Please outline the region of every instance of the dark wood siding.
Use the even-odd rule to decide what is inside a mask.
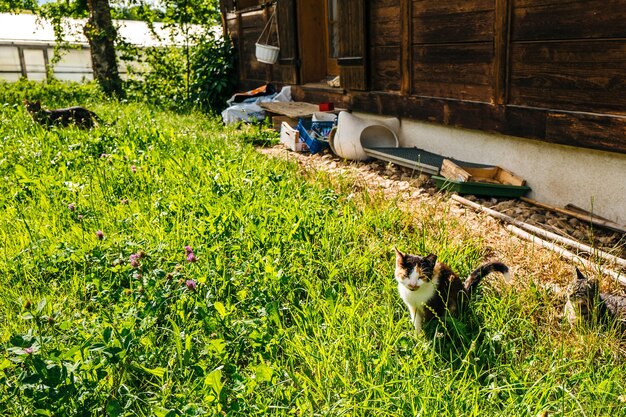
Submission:
[[[464,100],[492,101],[494,93],[494,75],[493,71],[494,59],[493,34],[494,22],[494,0],[486,0],[444,1],[440,0],[415,0],[412,5],[412,59],[411,82],[413,95],[453,98]]]
[[[512,22],[512,40],[544,40],[620,38],[626,38],[626,3],[622,0],[512,0],[513,5]]]
[[[530,43],[518,42],[513,43],[511,50],[510,101],[512,104],[568,110],[615,113],[625,114],[626,110],[626,41],[600,41],[587,40],[571,42],[534,42]]]
[[[298,81],[298,42],[296,22],[297,21],[296,8],[296,0],[282,0],[277,3],[276,8],[279,35],[280,37],[280,51],[278,64],[273,67],[273,80],[280,83],[291,84],[296,84]]]
[[[375,2],[370,6],[369,17],[369,39],[371,39],[369,51],[370,82],[372,90],[383,91],[401,91],[401,46],[402,38],[400,22],[401,17],[400,10],[400,0],[385,0]]]
[[[367,56],[366,43],[367,45],[366,4],[366,0],[340,0],[338,3],[339,39],[339,55],[337,62],[340,67],[341,86],[348,90],[367,90],[367,70],[366,66]]]
[[[241,44],[241,65],[246,68],[246,74],[249,79],[258,80],[262,80],[266,79],[266,64],[261,63],[256,60],[256,43],[266,23],[264,11],[256,11],[254,12],[241,14],[241,22],[243,30],[243,36]]]
[[[514,0],[512,10],[510,56],[510,103],[515,104],[569,110],[621,114],[626,114],[626,1],[576,0]]]

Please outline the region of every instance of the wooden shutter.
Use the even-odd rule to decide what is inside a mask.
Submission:
[[[297,29],[296,24],[297,20],[296,9],[296,0],[281,0],[276,3],[276,14],[278,30],[280,42],[280,49],[278,63],[280,65],[274,67],[274,78],[278,81],[287,84],[298,84],[298,48]]]
[[[366,11],[365,0],[339,0],[338,5],[339,35],[339,55],[337,62],[340,68],[340,79],[342,87],[348,90],[367,90],[366,63]]]

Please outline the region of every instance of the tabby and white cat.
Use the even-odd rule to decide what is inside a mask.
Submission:
[[[503,274],[506,280],[510,281],[509,268],[501,262],[491,262],[483,264],[471,273],[464,283],[460,279],[447,265],[437,261],[437,255],[430,254],[425,257],[403,253],[394,247],[396,255],[395,277],[398,282],[398,288],[400,296],[408,308],[416,331],[421,332],[423,323],[435,317],[443,317],[446,312],[456,316],[459,311],[464,298],[468,298],[484,277],[492,272],[499,272]]]
[[[568,299],[565,308],[565,315],[572,326],[574,325],[579,315],[583,320],[589,321],[595,318],[602,321],[613,320],[617,320],[624,330],[626,327],[626,296],[615,295],[606,293],[599,292],[599,285],[597,281],[589,279],[576,267],[576,276],[569,286],[567,295]]]
[[[66,127],[70,125],[76,125],[77,127],[89,129],[95,126],[97,122],[101,122],[97,115],[93,112],[81,106],[76,106],[67,108],[48,110],[42,108],[40,101],[31,102],[25,99],[23,103],[35,122],[47,127],[58,126]]]

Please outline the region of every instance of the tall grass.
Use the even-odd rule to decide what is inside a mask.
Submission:
[[[270,136],[257,128],[228,128],[200,114],[179,115],[131,103],[86,102],[106,121],[115,122],[87,132],[73,128],[45,130],[35,125],[15,99],[0,109],[0,176],[0,321],[0,408],[4,415],[108,415],[112,416],[241,415],[413,416],[468,415],[620,415],[626,413],[624,366],[618,333],[583,325],[571,331],[559,321],[548,291],[535,285],[506,287],[489,278],[463,318],[430,323],[424,337],[416,337],[392,279],[392,245],[417,253],[434,252],[454,269],[466,275],[486,254],[481,241],[446,214],[444,206],[422,209],[419,219],[398,209],[396,203],[378,195],[343,193],[342,180],[321,175],[306,182],[295,164],[262,156],[249,144],[250,138]],[[191,246],[194,256],[188,260],[185,246]]]

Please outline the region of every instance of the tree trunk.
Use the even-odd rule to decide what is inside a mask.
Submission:
[[[101,87],[106,95],[120,98],[124,96],[121,79],[119,75],[115,50],[115,40],[117,36],[117,32],[113,24],[110,11],[109,0],[88,0],[89,18],[84,28],[84,32],[90,45],[90,50],[92,61],[92,66],[95,79]]]

